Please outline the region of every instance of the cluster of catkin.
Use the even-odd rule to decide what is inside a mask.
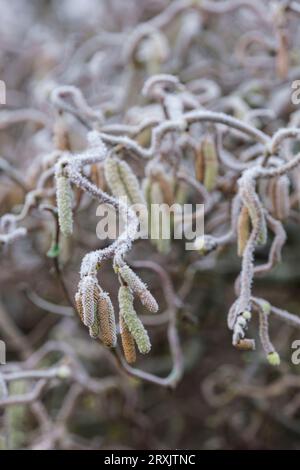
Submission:
[[[125,358],[128,363],[134,363],[136,359],[136,346],[140,353],[145,354],[149,352],[151,348],[150,340],[147,332],[138,316],[134,307],[134,296],[137,296],[148,311],[153,312],[158,312],[158,304],[146,286],[138,276],[124,261],[119,252],[114,258],[114,268],[120,282],[120,286],[118,298],[119,304],[119,329]],[[93,265],[83,273],[75,297],[76,308],[79,316],[84,325],[89,329],[90,336],[94,339],[99,339],[106,347],[113,348],[117,346],[117,327],[114,309],[109,294],[100,287],[97,277],[97,271],[101,264]],[[109,156],[105,162],[104,171],[106,183],[117,202],[120,198],[126,198],[126,203],[130,206],[137,204],[146,205],[138,180],[127,163],[116,157]],[[66,162],[62,159],[56,164],[56,191],[59,226],[63,236],[71,236],[73,229],[72,202],[72,190],[69,178],[65,170]]]
[[[195,247],[201,255],[205,255],[231,240],[237,238],[238,255],[242,257],[242,266],[240,281],[236,283],[237,298],[228,313],[228,325],[233,333],[233,345],[240,349],[254,349],[254,341],[246,338],[245,334],[254,308],[258,309],[260,321],[260,338],[270,363],[278,362],[277,354],[268,338],[268,315],[259,304],[253,305],[252,284],[256,270],[269,270],[273,262],[271,258],[279,259],[275,244],[270,252],[271,262],[262,268],[254,266],[254,254],[256,245],[266,245],[269,225],[285,220],[289,216],[290,208],[290,181],[287,175],[277,170],[282,164],[280,157],[272,157],[265,173],[260,159],[254,165],[231,167],[238,170],[239,177],[232,182],[238,188],[232,203],[231,226],[229,232],[222,237],[216,237],[208,235],[196,239]],[[151,241],[161,253],[167,253],[171,246],[171,231],[176,219],[164,215],[164,209],[169,210],[173,203],[183,204],[188,196],[188,190],[181,191],[181,179],[188,181],[184,178],[185,172],[179,172],[185,165],[164,160],[161,154],[156,155],[145,165],[142,185],[129,164],[122,159],[122,154],[116,148],[105,155],[101,178],[105,187],[109,188],[114,201],[113,206],[119,208],[120,218],[125,215],[124,207],[130,208],[142,225],[147,220],[147,230]],[[151,347],[149,337],[134,308],[134,296],[138,297],[143,305],[151,312],[159,310],[156,301],[142,281],[124,261],[126,250],[123,245],[120,250],[116,249],[112,256],[114,269],[120,281],[119,302],[119,327],[125,358],[130,364],[136,360],[136,347],[143,354],[149,352]],[[91,266],[82,271],[82,276],[76,296],[76,304],[81,320],[89,329],[91,337],[98,338],[108,347],[116,347],[117,331],[114,310],[108,294],[100,288],[95,271],[95,257],[101,250],[91,253]],[[194,185],[206,199],[212,201],[210,194],[222,190],[223,169],[221,165],[227,157],[220,145],[219,134],[210,132],[206,129],[198,141],[194,138],[182,140],[183,146],[189,144],[194,158],[188,162],[194,164]],[[56,166],[56,181],[58,218],[61,232],[66,236],[71,236],[73,228],[72,207],[72,188],[65,167],[65,163],[62,158]],[[159,219],[155,218],[152,210],[154,205],[159,205]],[[90,177],[93,182],[96,167],[92,164]],[[107,195],[106,201],[112,197]]]
[[[171,238],[169,234],[171,234],[172,228],[170,220],[166,213],[171,205],[176,201],[176,185],[173,177],[166,174],[166,170],[160,163],[151,161],[146,167],[145,174],[141,187],[137,178],[128,164],[114,155],[105,160],[104,170],[106,181],[111,192],[115,197],[125,199],[129,205],[133,207],[137,214],[142,228],[141,233],[148,235],[151,242],[157,249],[160,253],[168,253],[170,249]],[[159,206],[161,212],[161,216],[153,210],[154,206]],[[170,226],[165,226],[166,222]]]
[[[120,287],[118,296],[120,312],[120,331],[125,358],[130,363],[134,362],[136,357],[135,348],[135,343],[140,353],[145,354],[149,352],[151,348],[151,346],[148,334],[144,327],[135,310],[133,302],[135,294],[139,298],[141,302],[150,312],[154,313],[158,311],[158,305],[155,299],[142,281],[133,271],[128,265],[124,264],[124,265],[115,267],[115,271],[119,274],[122,286]]]
[[[125,262],[123,266],[115,266],[115,271],[119,275],[121,284],[119,290],[118,300],[119,304],[119,317],[120,333],[124,354],[128,363],[134,363],[136,359],[136,346],[141,354],[147,354],[151,348],[150,340],[147,332],[138,316],[134,307],[134,295],[138,296],[143,305],[151,312],[157,312],[158,308],[158,304],[146,286]],[[96,275],[86,275],[81,280],[79,284],[79,289],[75,296],[76,306],[78,313],[83,324],[89,328],[90,336],[95,339],[100,339],[104,345],[111,348],[116,347],[117,341],[117,331],[114,308],[108,293],[103,291],[99,285]]]
[[[158,308],[158,304],[146,286],[127,264],[121,261],[121,263],[115,262],[115,271],[119,276],[121,284],[118,297],[119,305],[119,312],[120,332],[124,354],[128,363],[133,363],[136,359],[136,345],[140,353],[145,354],[149,352],[151,348],[150,340],[147,332],[137,314],[134,307],[134,295],[138,296],[142,304],[151,312],[157,312]],[[141,190],[139,182],[129,165],[124,161],[116,157],[110,156],[105,161],[104,171],[107,184],[112,194],[117,198],[126,198],[126,203],[139,209],[145,206],[145,199]],[[144,212],[139,210],[140,223],[143,223]]]
[[[89,329],[90,336],[95,339],[99,338],[107,347],[115,347],[117,342],[116,327],[114,309],[108,293],[101,289],[95,276],[87,275],[79,282],[79,289],[75,296],[76,307],[81,320]]]

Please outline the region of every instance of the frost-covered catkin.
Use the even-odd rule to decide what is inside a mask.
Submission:
[[[62,168],[58,165],[56,172],[56,196],[58,212],[58,217],[60,229],[63,235],[67,237],[71,235],[73,231],[73,224],[72,201],[72,192],[71,185],[69,180],[63,173]]]
[[[85,276],[80,283],[80,290],[82,298],[83,312],[83,322],[86,326],[90,327],[94,324],[95,318],[95,313],[97,310],[97,306],[99,298],[99,287],[96,280],[91,276]]]
[[[89,329],[89,333],[91,337],[91,338],[95,339],[99,338],[100,332],[100,328],[99,319],[97,315],[95,315],[95,318],[93,323]]]
[[[136,360],[136,351],[134,339],[126,325],[123,318],[121,316],[120,318],[120,332],[123,350],[126,361],[130,364],[133,364]]]
[[[123,184],[120,178],[118,167],[118,160],[115,158],[110,158],[112,157],[105,159],[104,169],[105,177],[108,185],[113,195],[117,197],[122,197],[127,196],[127,194]]]
[[[118,271],[122,278],[134,293],[138,295],[143,305],[151,312],[157,312],[159,307],[155,299],[142,281],[132,270],[129,266],[125,264],[124,266],[119,267]]]
[[[89,329],[90,336],[95,339],[99,338],[107,347],[115,347],[117,342],[116,328],[114,310],[113,306],[108,293],[102,291],[95,277],[91,276],[85,276],[80,282],[78,291],[75,296],[76,309],[82,321]]]
[[[102,291],[99,296],[97,310],[97,315],[99,322],[99,337],[104,344],[108,347],[115,347],[117,342],[116,327],[114,309],[108,293]]]
[[[148,207],[148,216],[150,237],[152,244],[156,246],[157,250],[161,253],[168,253],[171,247],[171,223],[168,205],[165,202],[164,193],[160,183],[156,179],[146,178],[143,185]]]
[[[290,210],[289,189],[290,184],[289,179],[286,175],[283,175],[270,181],[270,190],[269,188],[271,198],[272,206],[272,212],[275,218],[281,220],[285,220],[289,215]]]
[[[140,353],[145,354],[149,352],[151,348],[150,340],[148,334],[143,325],[141,321],[138,317],[134,309],[133,304],[133,296],[129,288],[122,285],[119,290],[119,295],[118,295],[120,311],[120,316],[124,321],[128,329],[135,341],[137,345],[138,349]]]
[[[250,219],[247,207],[243,206],[240,212],[238,219],[237,229],[238,237],[237,236],[238,242],[238,256],[242,256],[250,234]]]
[[[119,158],[111,157],[106,159],[104,168],[106,181],[113,195],[119,198],[123,197],[127,197],[129,205],[137,204],[141,204],[145,205],[145,200],[141,191],[138,179],[137,179],[129,165],[125,162],[118,159]]]
[[[163,202],[171,206],[175,201],[175,192],[174,194],[175,186],[175,182],[173,177],[168,174],[168,170],[161,165],[157,163],[151,170],[151,179],[159,184],[161,190]],[[150,183],[151,186],[151,180]]]
[[[81,320],[83,323],[83,310],[82,297],[80,292],[77,292],[75,295],[75,301],[76,309]]]
[[[139,182],[137,178],[128,164],[124,161],[119,161],[119,171],[120,175],[129,197],[131,204],[145,204],[145,200],[142,193]]]

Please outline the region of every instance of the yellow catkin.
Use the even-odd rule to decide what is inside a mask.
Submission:
[[[199,182],[203,183],[204,179],[204,158],[203,151],[201,143],[198,147],[196,152],[194,165],[195,169],[195,174],[196,178]]]
[[[7,408],[4,418],[5,422],[5,428],[7,431],[8,443],[8,449],[12,450],[17,449],[23,448],[25,443],[26,435],[26,424],[28,420],[28,414],[27,407],[23,404],[16,404]],[[19,396],[24,396],[28,390],[28,381],[13,381],[9,383],[9,394],[12,396],[16,395]]]
[[[134,339],[140,353],[145,354],[149,353],[151,346],[150,340],[148,334],[141,321],[138,317],[133,305],[133,301],[134,299],[131,290],[125,286],[121,286],[119,290],[118,299],[119,299],[120,315],[123,318],[126,325]]]
[[[123,161],[119,161],[119,169],[118,167],[120,177],[122,181],[131,204],[145,204],[145,200],[142,193],[139,182],[136,176],[129,165],[125,161],[121,160]]]
[[[130,166],[124,161],[118,159],[110,157],[105,160],[105,164],[104,169],[106,181],[111,191],[114,196],[119,198],[123,197],[127,197],[129,205],[138,204],[146,204],[140,188],[139,182],[137,178],[133,172]]]
[[[151,185],[150,193],[150,197],[151,203],[148,209],[150,214],[150,227],[151,239],[152,243],[156,246],[158,251],[162,253],[169,253],[171,241],[169,235],[170,231],[170,223],[168,211],[168,206],[164,204],[164,195],[162,189],[160,185],[157,181],[153,181]],[[159,211],[155,212],[155,208],[159,208]],[[161,211],[161,216],[158,215]],[[164,239],[163,234],[166,234]]]
[[[159,185],[163,196],[163,201],[170,206],[174,203],[175,198],[174,189],[174,183],[173,179],[169,176],[165,174],[165,172],[164,168],[159,168],[154,171],[151,176],[154,181],[158,182]]]
[[[287,78],[289,67],[289,59],[288,40],[287,35],[283,30],[279,30],[278,39],[278,45],[276,59],[276,65],[277,75],[281,80],[285,80]]]
[[[212,191],[215,187],[218,173],[218,166],[219,168],[217,152],[215,142],[211,136],[207,136],[203,139],[202,146],[202,150],[204,158],[205,173],[204,174],[204,185],[208,191]]]
[[[106,188],[104,172],[104,169],[102,165],[98,164],[93,164],[92,166],[91,164],[91,169],[90,178],[93,183],[99,188],[103,190],[107,189]]]
[[[136,349],[134,339],[127,327],[122,317],[120,317],[120,332],[123,350],[126,361],[130,364],[132,364],[136,362]]]
[[[241,210],[238,218],[237,231],[238,252],[238,256],[242,256],[250,234],[250,219],[248,210],[246,206],[243,206]]]
[[[53,139],[55,148],[62,151],[67,151],[71,150],[71,146],[70,142],[69,135],[65,121],[62,115],[58,115],[58,116],[54,124],[53,133]]]
[[[270,212],[276,217],[276,182],[277,178],[271,178],[268,183],[267,190],[267,195],[269,203],[270,208]]]
[[[99,336],[102,342],[108,347],[115,347],[117,342],[116,329],[114,310],[110,298],[108,294],[104,292],[102,292],[99,297],[98,304],[98,313],[99,325],[100,329]]]

